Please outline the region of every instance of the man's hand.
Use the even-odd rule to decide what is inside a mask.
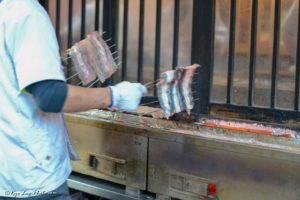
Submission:
[[[147,91],[146,87],[139,83],[132,83],[125,81],[114,86],[110,86],[112,99],[112,103],[111,105],[112,107],[116,107],[126,111],[132,111],[136,110],[140,102],[142,96],[147,93]]]

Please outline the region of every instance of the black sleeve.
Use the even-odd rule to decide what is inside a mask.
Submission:
[[[41,110],[45,112],[52,112],[56,113],[60,112],[65,102],[68,90],[67,84],[65,82],[57,80],[44,80],[46,81],[42,81],[32,84],[26,88],[33,96],[36,103]]]

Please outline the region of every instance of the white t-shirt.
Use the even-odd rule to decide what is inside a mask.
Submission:
[[[5,0],[0,3],[0,196],[22,197],[26,197],[51,191],[55,189],[65,182],[71,171],[71,167],[67,144],[68,140],[67,133],[62,113],[45,113],[38,109],[31,95],[22,91],[27,86],[38,81],[50,79],[55,80],[65,80],[60,60],[59,50],[55,34],[50,20],[46,12],[40,5],[37,0]]]

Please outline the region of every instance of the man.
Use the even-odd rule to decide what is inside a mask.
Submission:
[[[59,51],[54,31],[47,13],[39,4],[37,0],[0,0],[0,131],[0,199],[18,198],[33,199],[70,199],[65,181],[71,172],[70,158],[67,150],[72,150],[68,144],[68,138],[62,112],[74,112],[97,108],[105,108],[111,106],[130,111],[136,109],[143,94],[147,92],[145,87],[138,83],[121,82],[120,84],[106,88],[83,88],[66,84],[60,61]]]

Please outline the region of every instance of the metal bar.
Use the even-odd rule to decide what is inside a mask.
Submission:
[[[112,40],[111,40],[107,42],[107,45],[110,46],[113,44],[113,40],[111,33],[111,25],[112,27],[111,21],[112,23],[111,14],[112,13],[111,6],[111,0],[103,0],[103,19],[102,30],[107,33],[102,36],[104,40],[106,40],[112,37]],[[101,85],[105,87],[109,85],[110,84],[110,80],[108,79]]]
[[[226,103],[230,104],[231,102],[231,92],[233,83],[234,73],[233,75],[234,63],[235,45],[235,30],[236,12],[236,0],[231,0],[230,19],[230,29],[229,48],[229,52],[228,65],[228,69],[227,88],[227,92]]]
[[[89,88],[96,84],[96,83],[101,81],[100,80],[99,78],[94,81],[95,82],[89,83],[91,84],[86,87]]]
[[[257,13],[258,5],[257,0],[253,0],[252,3],[252,9],[251,28],[251,39],[250,50],[249,77],[248,99],[248,106],[252,106],[253,102],[253,92],[255,76],[256,55],[256,48],[257,30]]]
[[[111,36],[111,23],[110,25],[111,19],[110,17],[111,13],[111,1],[109,0],[103,0],[103,26],[102,28],[104,32],[106,32],[107,33],[102,36],[104,40],[106,40],[110,38],[112,38],[112,40],[108,41],[107,44],[109,46],[113,44],[112,42],[113,38]]]
[[[116,54],[117,52],[118,54],[118,51],[114,51],[116,52],[111,53],[112,56]],[[119,55],[118,57],[120,57]]]
[[[73,0],[69,0],[68,11],[68,39],[67,48],[70,48],[72,46],[72,42],[73,38],[72,37],[72,26],[73,26],[72,22],[73,6]],[[68,65],[66,75],[68,78],[71,74],[71,67],[72,65],[71,60],[68,60]]]
[[[86,16],[86,0],[82,0],[81,7],[81,40],[85,38],[85,32]]]
[[[123,25],[123,42],[122,47],[122,66],[121,79],[123,82],[126,78],[127,66],[127,44],[128,26],[128,0],[124,0],[124,8]]]
[[[79,75],[81,73],[78,73],[80,72],[76,73],[66,79],[66,81],[67,81]]]
[[[280,18],[281,4],[281,0],[275,0],[274,21],[274,33],[273,48],[272,67],[272,73],[271,92],[271,100],[270,107],[273,108],[275,107],[275,99],[276,85],[277,71],[278,57],[279,49],[280,23]]]
[[[97,196],[109,199],[128,200],[139,200],[143,199],[152,200],[156,199],[154,197],[147,194],[141,194],[137,196],[133,195],[130,195],[126,193],[126,189],[121,185],[107,181],[89,176],[79,174],[75,173],[72,173],[69,177],[67,181],[67,183],[68,187],[76,190],[80,191]]]
[[[103,36],[104,41],[110,38],[112,39],[108,41],[107,44],[110,48],[111,53],[112,52],[115,52],[117,48],[116,46],[117,42],[117,38],[118,12],[118,0],[104,0],[103,3],[103,31],[107,33]],[[113,75],[103,83],[102,86],[106,86],[113,83],[114,75]]]
[[[114,49],[112,48],[116,47],[116,44],[112,44],[114,45],[109,46],[109,49]],[[110,41],[110,40],[109,39],[109,41]]]
[[[69,49],[72,45],[72,18],[73,4],[73,0],[69,0],[68,16],[68,45],[67,43],[68,47]]]
[[[192,34],[191,64],[198,63],[203,67],[198,67],[196,72],[194,75],[194,82],[192,86],[192,91],[196,91],[195,95],[194,93],[195,98],[200,98],[201,100],[195,103],[195,106],[192,113],[209,113],[209,104],[210,92],[213,68],[214,42],[214,34],[215,12],[215,0],[193,0],[193,11]]]
[[[289,110],[284,110],[265,108],[254,107],[248,106],[244,106],[232,105],[215,103],[211,103],[211,108],[216,115],[222,117],[228,117],[229,112],[230,113],[235,113],[236,118],[245,119],[267,122],[282,124],[286,126],[286,122],[289,121],[292,128],[293,127],[300,127],[296,124],[299,122],[300,118],[300,112],[298,111]],[[294,124],[294,126],[291,125]]]
[[[80,82],[76,84],[78,86],[82,84],[83,82],[84,81],[80,81]]]
[[[299,25],[300,19],[300,7],[299,5],[298,16],[298,28],[297,45],[297,51],[296,64],[296,68],[295,85],[295,90],[294,105],[294,109],[295,111],[299,111],[299,90],[300,68],[300,23]]]
[[[117,48],[118,40],[117,32],[118,30],[118,16],[119,4],[119,0],[114,0],[110,2],[112,3],[111,7],[112,11],[111,16],[112,21],[111,22],[111,29],[112,27],[111,34],[111,38],[114,40],[112,40],[115,45],[114,47],[109,50],[112,52],[113,52],[117,51],[118,47]],[[110,84],[113,84],[115,75],[113,74],[110,79]],[[113,55],[113,56],[116,60],[117,55]]]
[[[141,104],[140,105],[140,106],[144,106],[152,104],[157,103],[160,101],[158,100],[154,101]]]
[[[173,38],[173,46],[172,63],[172,68],[175,69],[177,67],[178,63],[178,50],[179,32],[179,25],[180,7],[180,1],[178,0],[174,0],[174,21]]]
[[[138,56],[138,67],[137,80],[138,82],[142,82],[143,78],[142,76],[143,62],[143,49],[144,31],[144,10],[145,4],[144,0],[140,0],[140,4],[139,25],[139,39]]]
[[[56,35],[58,42],[59,46],[60,44],[60,0],[56,0],[56,24],[55,22],[56,26]]]
[[[95,25],[95,30],[99,31],[99,18],[100,14],[99,16],[100,10],[99,11],[100,7],[100,0],[96,0],[95,3],[95,23],[94,27]]]
[[[156,3],[157,3],[156,8],[156,25],[155,42],[155,53],[154,70],[154,80],[156,80],[159,78],[160,68],[160,57],[161,33],[161,14],[162,2],[161,0],[157,0]],[[156,97],[156,90],[154,90],[154,94]]]

